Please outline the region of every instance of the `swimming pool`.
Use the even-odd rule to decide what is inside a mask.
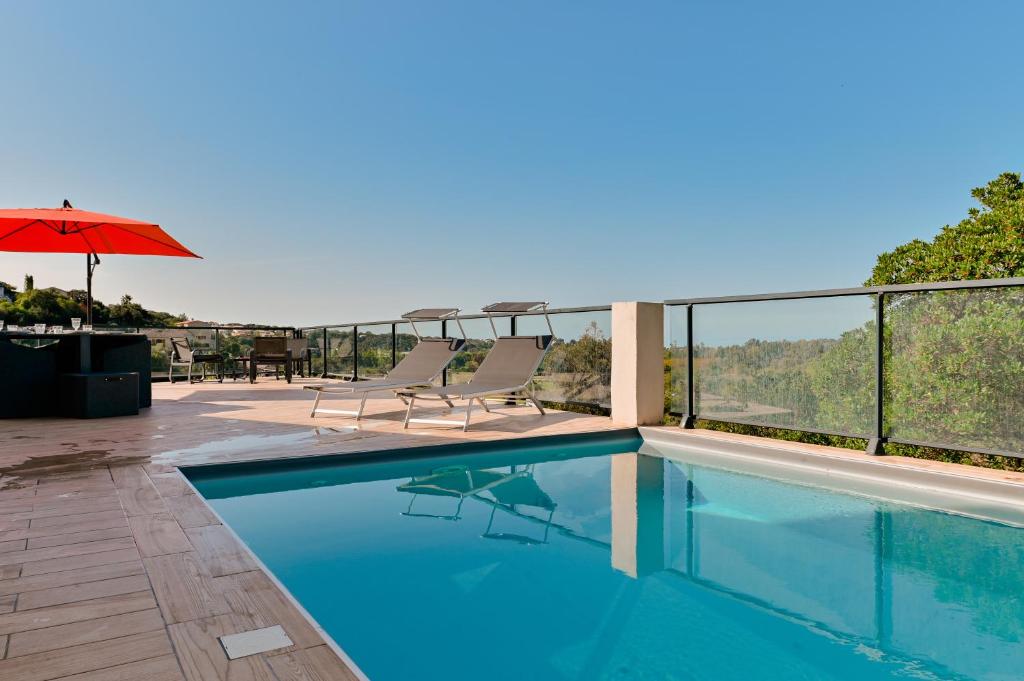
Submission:
[[[194,468],[185,471],[197,489],[304,607],[371,679],[1020,679],[1024,671],[1024,529],[869,497],[692,463],[684,450],[651,449],[629,434],[598,439],[556,440],[474,451],[431,448],[410,459],[408,450],[356,461],[335,459]]]

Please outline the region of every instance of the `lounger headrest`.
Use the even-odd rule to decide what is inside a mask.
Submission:
[[[466,339],[462,338],[422,338],[419,343],[443,343],[447,345],[449,350],[453,351],[457,351],[462,349],[466,342]]]
[[[461,311],[457,308],[424,308],[411,311],[402,315],[402,319],[418,321],[434,321],[453,318]]]
[[[549,304],[546,302],[498,302],[482,308],[482,311],[486,313],[500,312],[505,313],[519,313],[532,312],[544,309]]]
[[[499,340],[508,340],[533,341],[536,345],[536,349],[543,350],[549,347],[554,337],[550,335],[538,335],[536,336],[503,336],[499,337]]]

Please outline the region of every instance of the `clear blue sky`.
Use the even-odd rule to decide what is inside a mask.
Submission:
[[[1024,169],[1024,92],[1020,64],[1024,4],[1018,0],[859,2],[479,2],[251,3],[1,2],[0,207],[50,206],[67,197],[79,207],[157,221],[206,260],[110,256],[97,271],[96,294],[109,301],[128,291],[146,306],[213,320],[298,323],[387,318],[414,307],[451,304],[471,309],[498,299],[545,298],[558,307],[640,299],[858,285],[868,275],[876,253],[960,219],[971,204],[969,189],[1006,170]],[[14,280],[31,271],[39,285],[82,287],[82,256],[0,254],[0,279]]]

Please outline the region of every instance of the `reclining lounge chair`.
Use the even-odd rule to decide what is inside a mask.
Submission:
[[[419,309],[406,314],[401,317],[409,321],[418,340],[417,345],[383,378],[337,384],[305,386],[305,389],[315,391],[316,395],[310,416],[314,418],[318,414],[337,414],[355,416],[357,422],[361,417],[367,400],[371,393],[382,391],[390,391],[396,395],[401,391],[419,387],[428,387],[442,373],[461,350],[466,342],[464,331],[463,338],[423,338],[416,327],[416,321],[456,320],[461,332],[462,326],[458,319],[458,308],[438,309]],[[319,406],[321,397],[326,394],[361,395],[359,407],[356,411],[323,408]]]
[[[514,302],[510,303],[497,303],[483,308],[491,322],[492,329],[495,333],[495,343],[468,383],[415,390],[398,391],[398,396],[409,399],[404,427],[408,428],[410,423],[445,425],[462,425],[463,432],[468,430],[474,400],[487,412],[486,401],[527,400],[544,416],[545,412],[531,386],[534,375],[553,342],[554,334],[547,312],[547,302]],[[542,311],[551,334],[534,336],[498,336],[492,315],[496,313],[523,313]],[[453,400],[466,400],[465,420],[460,422],[448,419],[434,419],[412,418],[413,409],[417,400],[439,400],[451,406]]]

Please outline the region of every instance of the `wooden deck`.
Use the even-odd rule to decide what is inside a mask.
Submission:
[[[429,425],[402,430],[402,405],[394,399],[371,400],[359,430],[345,417],[309,417],[311,395],[299,379],[291,385],[281,382],[154,385],[154,406],[141,416],[91,421],[44,419],[0,421],[0,679],[15,681],[180,681],[321,681],[357,678],[308,621],[183,480],[178,465],[320,455],[468,441],[609,430],[615,427],[608,418],[553,412],[544,417],[523,408],[502,408],[491,414],[479,413],[470,432]],[[272,626],[281,625],[294,645],[229,661],[217,637]]]

